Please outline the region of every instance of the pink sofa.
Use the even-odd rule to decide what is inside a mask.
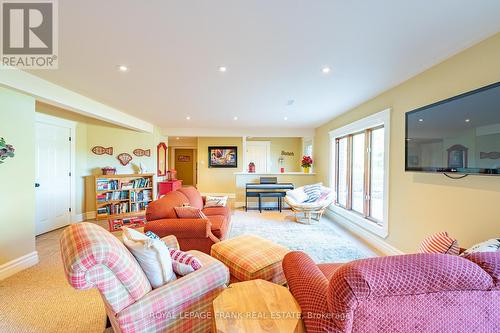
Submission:
[[[85,222],[68,226],[61,235],[60,245],[65,274],[70,285],[77,289],[97,288],[102,296],[108,317],[115,333],[166,332],[209,332],[211,327],[210,315],[212,311],[212,302],[226,286],[229,281],[229,271],[222,263],[201,252],[189,251],[203,262],[202,268],[186,276],[153,290],[146,276],[134,257],[116,237],[104,229],[94,224]],[[171,249],[179,247],[174,236],[162,238]]]
[[[497,332],[500,325],[500,252],[478,253],[463,257],[439,254],[414,254],[365,259],[343,264],[316,264],[303,252],[291,252],[284,257],[283,266],[290,290],[301,306],[308,333],[321,332],[385,332]]]

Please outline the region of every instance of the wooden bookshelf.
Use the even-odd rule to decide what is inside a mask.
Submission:
[[[113,175],[103,175],[95,176],[95,189],[96,219],[100,219],[119,218],[135,216],[145,212],[147,206],[154,198],[153,188],[154,174],[135,174]]]

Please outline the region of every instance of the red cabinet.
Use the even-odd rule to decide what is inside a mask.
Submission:
[[[158,198],[168,193],[176,190],[182,187],[182,180],[170,180],[172,181],[168,181],[158,182],[158,190],[157,192]]]

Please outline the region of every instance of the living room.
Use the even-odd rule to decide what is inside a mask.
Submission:
[[[27,51],[15,32],[2,34],[2,67],[0,71],[0,199],[3,218],[0,227],[0,332],[495,332],[500,325],[500,227],[498,203],[500,199],[500,3],[493,1],[404,2],[385,0],[380,3],[329,1],[228,2],[218,4],[194,2],[41,1],[38,7],[1,0],[2,11],[10,29],[24,25],[18,14],[24,10],[51,22],[50,35],[32,25],[27,29],[38,47]],[[27,65],[32,53],[45,61]],[[51,61],[41,45],[50,46]]]

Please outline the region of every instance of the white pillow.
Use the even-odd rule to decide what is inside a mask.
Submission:
[[[495,238],[497,239],[491,239],[475,245],[469,248],[462,253],[461,256],[466,256],[473,253],[484,252],[493,252],[500,251],[500,238]]]
[[[123,242],[128,249],[134,256],[143,270],[153,288],[157,288],[167,283],[176,279],[176,275],[173,271],[172,262],[168,248],[164,242],[156,239],[152,239],[137,231],[126,227],[122,227],[123,233],[122,238]]]
[[[228,196],[206,196],[205,203],[205,208],[208,207],[213,207],[226,206],[228,198]]]
[[[299,188],[292,190],[287,191],[286,194],[288,196],[294,201],[299,204],[305,202],[307,199],[308,201],[308,195],[304,192],[304,188],[303,187],[299,187]]]

